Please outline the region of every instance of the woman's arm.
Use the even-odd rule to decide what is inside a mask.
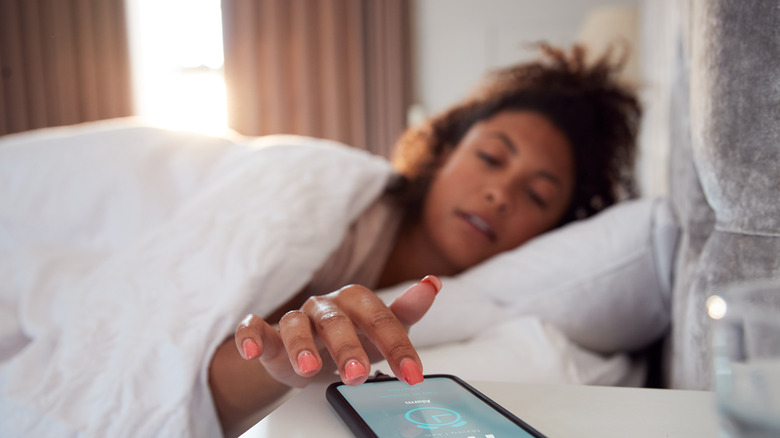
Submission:
[[[234,339],[228,338],[216,350],[209,368],[209,383],[212,395],[223,431],[230,431],[252,415],[265,407],[270,405],[288,391],[290,387],[271,377],[260,362],[245,360],[236,349]]]
[[[365,287],[352,285],[327,295],[309,298],[299,311],[288,312],[280,321],[278,330],[256,315],[249,315],[239,324],[233,340],[227,339],[216,351],[209,369],[209,383],[223,430],[230,430],[255,412],[269,405],[286,393],[289,388],[305,386],[312,377],[324,369],[319,345],[323,345],[333,359],[344,382],[353,385],[363,383],[368,377],[371,362],[384,357],[399,378],[413,384],[422,380],[421,362],[407,335],[408,328],[426,313],[442,285],[438,278],[430,276],[411,287],[388,307],[374,293]]]

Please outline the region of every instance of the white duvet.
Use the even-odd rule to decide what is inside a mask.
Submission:
[[[392,170],[384,160],[330,142],[290,136],[226,139],[187,134],[113,121],[0,137],[0,392],[0,436],[220,436],[220,430],[207,385],[207,368],[212,352],[232,331],[242,316],[250,312],[263,314],[285,302],[291,293],[300,289],[343,237],[348,223],[379,195]],[[523,362],[527,379],[589,384],[607,372],[617,380],[631,370],[625,357],[602,358],[575,347],[561,333],[532,317],[500,321],[462,343],[431,346],[421,354],[427,371],[469,373],[489,379],[518,378],[517,360]],[[458,355],[468,355],[469,360],[457,361]]]

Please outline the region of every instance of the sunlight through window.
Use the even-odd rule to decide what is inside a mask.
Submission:
[[[226,94],[223,71],[223,56],[220,0],[128,0],[128,17],[133,69],[136,114],[143,119],[160,126],[194,131],[219,136],[227,132]]]

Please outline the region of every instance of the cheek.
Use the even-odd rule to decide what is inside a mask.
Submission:
[[[446,179],[436,178],[432,183],[426,196],[423,205],[423,213],[425,218],[434,220],[440,216],[448,203],[451,186]]]
[[[435,203],[439,203],[452,197],[454,193],[458,193],[465,182],[469,181],[469,176],[463,173],[462,169],[449,167],[445,167],[440,170],[433,179],[427,195],[426,204]]]

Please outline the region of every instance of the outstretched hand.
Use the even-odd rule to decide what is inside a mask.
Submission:
[[[426,313],[441,287],[441,281],[434,276],[428,276],[407,290],[388,306],[369,289],[358,285],[351,285],[326,295],[310,297],[299,310],[289,312],[282,317],[276,329],[256,315],[249,315],[238,326],[235,333],[235,343],[241,354],[247,360],[258,359],[273,378],[289,386],[304,387],[309,378],[324,370],[337,368],[343,382],[350,385],[362,384],[368,377],[371,362],[384,358],[398,378],[412,385],[422,381],[422,364],[407,335],[408,329]],[[323,361],[323,354],[329,354],[333,361]]]

